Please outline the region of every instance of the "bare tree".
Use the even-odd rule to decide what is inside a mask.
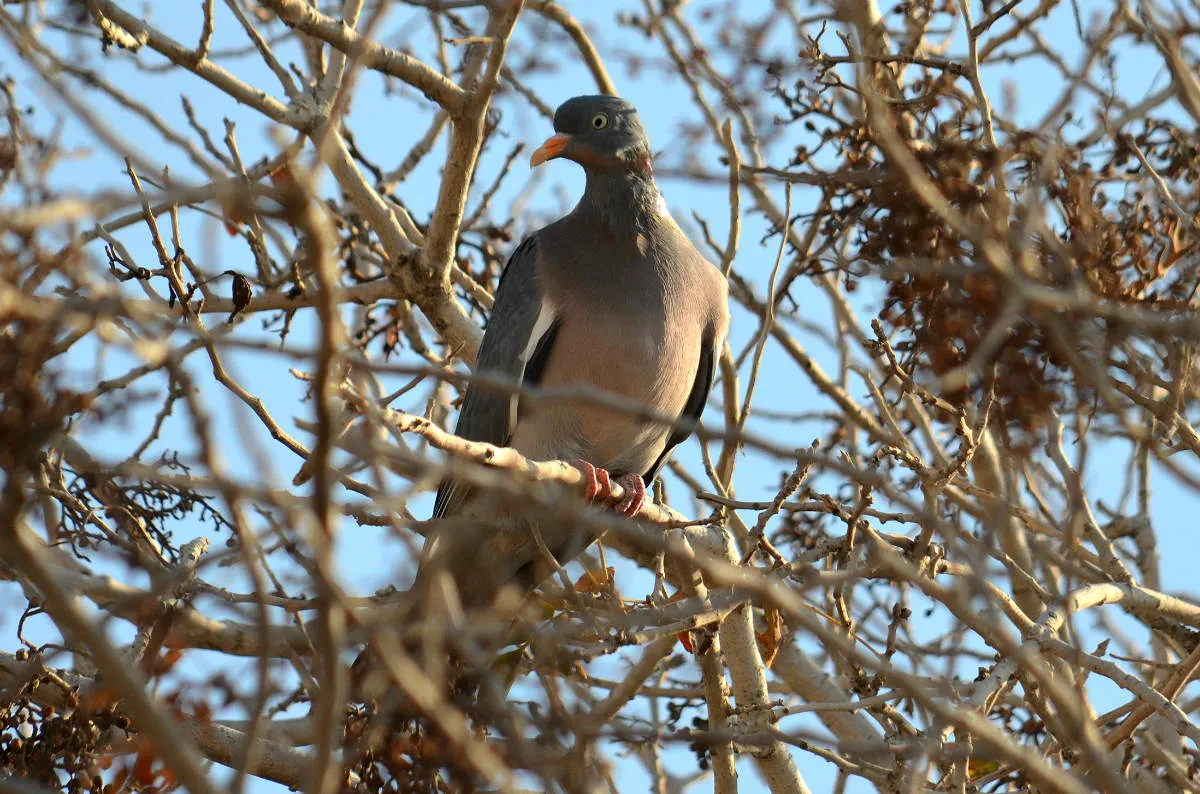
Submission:
[[[1160,567],[1159,543],[1179,549],[1200,475],[1196,388],[1200,87],[1192,54],[1200,13],[1146,2],[1090,8],[1046,0],[875,3],[622,2],[557,4],[548,0],[204,0],[181,7],[104,0],[9,0],[0,8],[7,129],[0,141],[0,602],[10,614],[0,657],[0,791],[241,791],[256,778],[307,791],[628,791],[769,791],[1200,792],[1200,701],[1186,688],[1200,667],[1200,604],[1181,564]],[[680,451],[637,521],[582,503],[576,469],[457,438],[446,429],[470,370],[506,255],[551,214],[517,169],[562,98],[619,91],[638,100],[661,151],[653,167],[676,216],[729,278],[735,321],[703,427]],[[428,493],[447,475],[605,537],[528,599],[467,619],[447,600],[415,613],[405,590],[430,532]],[[531,400],[597,400],[646,418],[603,394],[541,390]],[[369,676],[351,662],[365,647],[380,669]],[[469,668],[472,691],[449,684]]]

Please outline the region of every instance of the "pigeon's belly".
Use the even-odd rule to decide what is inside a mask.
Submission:
[[[575,389],[599,399],[557,399],[532,407],[518,422],[512,443],[519,451],[537,458],[580,458],[616,472],[646,473],[661,454],[671,427],[646,421],[647,412],[678,418],[694,381],[699,360],[699,332],[685,333],[664,323],[651,326],[622,323],[619,317],[612,316],[590,322],[565,320],[559,331],[542,389]],[[564,351],[576,351],[569,357]]]

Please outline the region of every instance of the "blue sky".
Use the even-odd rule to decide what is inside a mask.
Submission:
[[[682,82],[650,67],[633,76],[619,66],[614,54],[641,50],[658,55],[658,48],[614,22],[617,8],[640,9],[638,2],[568,4],[585,21],[622,94],[639,106],[644,123],[664,162],[677,161],[687,144],[675,137],[679,118],[698,119]],[[276,150],[267,121],[187,73],[169,73],[148,77],[134,70],[123,52],[104,59],[93,44],[72,55],[151,103],[172,126],[187,130],[178,97],[186,93],[216,141],[223,135],[222,117],[235,120],[243,159],[249,164]],[[413,122],[416,99],[408,91],[385,96],[378,75],[363,74],[349,119],[358,146],[384,168],[394,167],[424,130],[428,114]],[[224,391],[209,386],[202,395],[215,418],[224,462],[235,472],[281,486],[291,481],[300,461],[271,441],[251,414]],[[557,162],[531,172],[520,157],[491,204],[490,216],[500,224],[514,199],[527,193],[531,228],[569,208],[582,189],[582,172],[571,163]],[[310,369],[312,364],[271,353],[240,352],[229,356],[231,375],[270,406],[277,420],[304,441],[310,440],[292,425],[292,417],[312,418],[312,404],[302,401],[305,387],[286,372],[288,367]],[[384,531],[345,524],[339,544],[339,558],[346,586],[363,593],[403,579],[410,573],[402,547]],[[1194,508],[1194,496],[1159,473],[1153,503],[1166,590],[1196,592],[1189,568],[1193,535],[1183,518]],[[103,186],[127,194],[128,186],[118,154],[104,149],[75,121],[66,119],[62,139],[79,154],[53,172],[56,186],[89,194]],[[778,350],[768,347],[758,385],[757,408],[787,411],[832,409]],[[243,240],[226,235],[219,220],[188,212],[183,215],[185,244],[207,270],[253,272],[253,262]],[[1015,87],[1019,121],[1038,119],[1063,83],[1048,70],[1026,66],[988,69],[985,82],[994,98]],[[728,222],[727,189],[722,185],[706,187],[663,177],[661,187],[676,218],[694,232],[693,211],[707,220],[716,239],[724,241]],[[505,100],[502,131],[483,154],[477,184],[489,184],[510,148],[518,141],[527,143],[526,155],[551,132],[548,121],[509,98]],[[156,406],[152,400],[128,416],[89,422],[83,432],[93,450],[117,458],[137,444]],[[198,171],[141,123],[113,111],[114,125],[142,158],[169,167],[178,180],[199,179]],[[746,213],[736,269],[763,289],[776,255],[776,240],[762,241],[767,230],[760,215]],[[588,73],[577,63],[560,63],[557,70],[528,81],[544,102],[552,107],[573,95],[596,91]],[[444,149],[444,138],[398,192],[417,217],[424,218],[434,201]],[[61,103],[31,80],[9,51],[0,47],[5,68],[18,75],[20,101],[37,107],[30,125],[45,130],[63,114]],[[193,42],[199,27],[200,5],[159,2],[147,5],[149,21],[182,42]],[[740,497],[754,499],[773,496],[782,465],[753,454],[739,462],[736,483]],[[118,372],[132,360],[118,351],[82,345],[66,366],[80,384],[95,383],[97,371]],[[1136,97],[1162,85],[1167,76],[1145,65],[1159,61],[1131,57],[1116,74],[1122,94]],[[1093,492],[1115,501],[1123,484],[1122,461],[1100,456],[1084,472]],[[751,428],[803,447],[822,432],[819,425],[758,422]],[[279,84],[255,57],[228,62],[233,72],[278,97]],[[1042,31],[1073,58],[1074,20],[1065,4]],[[825,299],[803,284],[795,293],[808,321],[828,327],[830,314]],[[829,790],[833,769],[813,756],[800,754],[797,763],[813,791]],[[428,26],[399,27],[397,11],[380,37],[389,44],[423,44]],[[145,266],[155,263],[144,226],[136,225],[118,234]],[[12,637],[13,608],[21,603],[19,590],[0,585],[0,636]],[[223,4],[218,4],[216,49],[244,43]],[[191,449],[185,422],[171,422],[156,448]],[[635,761],[621,764],[621,791],[644,790],[649,781]],[[810,334],[802,339],[829,369],[836,365],[831,349]],[[237,338],[271,340],[254,317],[234,331]],[[299,315],[288,343],[301,345],[312,330],[311,318]],[[198,679],[214,671],[213,660],[197,652],[188,673]],[[622,587],[628,594],[641,595],[647,578],[623,571]],[[754,332],[754,325],[735,314],[735,351]],[[679,748],[668,755],[668,763],[678,772],[692,764],[691,753]],[[861,319],[868,320],[878,309],[868,289],[857,299]],[[814,194],[801,186],[792,194],[796,211],[809,211]],[[723,170],[710,140],[698,155],[714,172]],[[232,587],[247,587],[224,571],[210,569],[204,574]],[[782,163],[800,133],[798,127],[770,159]],[[697,445],[689,442],[677,455],[688,464],[698,461]],[[753,767],[742,763],[743,791],[755,791]],[[180,541],[202,530],[185,522],[175,529]],[[196,357],[190,370],[205,383],[206,362]],[[412,512],[424,517],[431,499],[414,499]],[[781,727],[813,728],[815,721],[794,718]],[[383,377],[385,391],[395,390],[406,378]],[[769,5],[765,0],[743,5],[745,15]],[[536,20],[527,13],[518,32],[523,37]],[[164,62],[149,52],[140,57],[146,65]],[[424,394],[404,407],[423,411]],[[1095,7],[1081,3],[1085,25]],[[273,791],[278,787],[255,783],[252,791]],[[250,675],[252,664],[235,663],[234,668]],[[706,4],[694,3],[687,13],[697,15]],[[783,186],[771,186],[782,207]],[[868,791],[856,781],[847,791]],[[114,637],[125,636],[125,628],[113,628]],[[720,422],[712,410],[707,421]]]

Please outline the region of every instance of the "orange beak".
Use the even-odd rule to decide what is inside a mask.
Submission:
[[[560,133],[554,135],[549,138],[536,150],[532,154],[530,160],[531,167],[539,165],[546,161],[560,156],[572,139],[570,135]]]

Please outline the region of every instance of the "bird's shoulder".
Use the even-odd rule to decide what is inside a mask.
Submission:
[[[537,278],[538,264],[541,256],[538,238],[539,232],[534,232],[524,238],[510,254],[501,273],[495,292],[497,303],[503,294],[523,292],[527,287],[527,282]]]
[[[476,368],[517,375],[523,363],[521,356],[536,328],[538,317],[542,313],[545,289],[540,272],[541,253],[537,232],[523,239],[510,255],[502,272],[494,294],[494,302],[486,322]]]

